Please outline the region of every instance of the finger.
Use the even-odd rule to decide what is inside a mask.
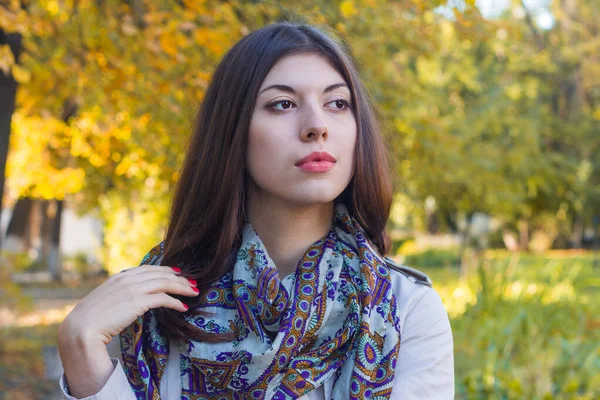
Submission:
[[[150,308],[150,309],[155,308],[164,307],[176,310],[182,312],[187,311],[188,307],[183,303],[181,301],[174,298],[165,293],[160,293],[156,294],[151,294],[143,297],[145,302],[146,302],[146,306]]]
[[[197,286],[196,281],[182,276],[172,274],[167,272],[159,271],[149,271],[151,272],[146,272],[135,276],[136,280],[136,283],[142,283],[150,280],[157,279],[165,279],[170,280],[188,285]]]
[[[141,265],[137,267],[129,268],[120,272],[124,273],[124,274],[132,276],[147,272],[156,271],[160,271],[176,275],[180,274],[181,270],[177,271],[177,270],[173,268],[178,268],[176,267],[165,266],[155,265],[150,265],[144,264],[146,265]]]
[[[190,283],[186,281],[185,283],[178,280],[173,280],[161,278],[157,278],[141,282],[136,284],[135,289],[139,289],[139,293],[147,294],[164,293],[170,293],[188,296],[195,296],[199,293],[198,289],[190,285]]]

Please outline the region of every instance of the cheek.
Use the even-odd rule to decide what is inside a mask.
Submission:
[[[277,127],[272,124],[268,124],[263,120],[260,119],[252,121],[249,130],[247,154],[248,171],[253,180],[258,183],[271,181],[279,175],[284,162],[285,148],[282,132],[277,133]]]
[[[346,169],[350,171],[350,175],[353,175],[355,170],[356,165],[356,155],[355,157],[357,143],[358,139],[356,126],[355,125],[348,128],[349,134],[345,136],[345,137],[339,147],[341,151],[340,156],[343,156],[344,158]]]
[[[263,112],[257,112],[252,118],[250,124],[248,142],[249,152],[258,153],[266,153],[281,146],[284,139],[286,126],[281,126],[281,121],[274,120]]]

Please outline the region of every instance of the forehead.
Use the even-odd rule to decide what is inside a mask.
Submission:
[[[261,89],[269,85],[278,84],[288,85],[298,90],[308,90],[312,88],[321,89],[335,83],[345,82],[344,78],[332,65],[328,59],[318,54],[298,54],[286,56],[277,61],[265,78],[261,86]]]

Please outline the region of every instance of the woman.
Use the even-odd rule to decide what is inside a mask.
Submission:
[[[59,328],[59,348],[65,371],[61,383],[66,398],[119,399],[322,399],[453,398],[454,388],[452,333],[445,308],[427,276],[407,267],[400,267],[384,256],[390,245],[384,230],[392,202],[391,181],[383,140],[368,98],[351,59],[338,43],[319,29],[306,25],[278,22],[244,37],[226,54],[216,70],[201,106],[175,193],[165,240],[149,252],[140,265],[111,277],[80,302]],[[120,333],[122,360],[109,358],[105,344]]]

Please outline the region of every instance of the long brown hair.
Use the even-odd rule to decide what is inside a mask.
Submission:
[[[196,279],[200,292],[233,268],[236,251],[241,244],[241,231],[245,221],[245,202],[248,176],[245,169],[249,127],[259,89],[268,72],[279,59],[288,55],[303,53],[315,53],[325,57],[344,79],[350,88],[354,113],[357,123],[356,165],[354,174],[348,186],[336,200],[344,202],[350,213],[360,224],[382,255],[386,254],[391,244],[385,230],[392,202],[392,187],[388,153],[370,100],[360,80],[356,67],[343,41],[334,39],[322,29],[306,24],[283,22],[266,26],[244,37],[227,52],[216,69],[197,115],[178,183],[175,189],[165,241],[165,249],[162,265],[180,266],[183,276]],[[206,334],[187,323],[180,312],[165,308],[155,310],[161,331],[171,339],[192,339],[208,342],[231,340],[233,335]],[[190,312],[194,312],[198,297],[174,296],[190,306]]]

